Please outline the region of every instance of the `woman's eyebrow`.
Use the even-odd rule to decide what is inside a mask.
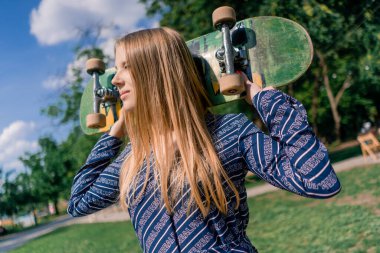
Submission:
[[[127,62],[123,61],[119,64],[118,65],[120,66],[124,66],[126,63]],[[114,67],[116,69],[117,69],[117,65],[116,63]]]

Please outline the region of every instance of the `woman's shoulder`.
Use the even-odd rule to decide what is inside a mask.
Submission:
[[[243,113],[218,114],[207,113],[206,118],[206,123],[209,130],[212,135],[223,135],[227,133],[235,133],[239,135],[244,134],[251,134],[260,131],[260,129]]]
[[[245,114],[241,113],[219,114],[207,113],[205,118],[208,129],[213,132],[221,131],[225,132],[226,131],[236,130],[235,131],[248,122],[249,122],[249,120]]]
[[[115,160],[116,163],[120,163],[124,162],[125,158],[128,157],[131,151],[131,143],[129,142],[127,142],[123,149],[120,153]]]

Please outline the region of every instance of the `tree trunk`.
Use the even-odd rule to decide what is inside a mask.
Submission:
[[[36,208],[35,210],[34,206],[32,212],[35,224],[36,225],[38,225],[38,220],[36,212]]]
[[[318,106],[319,88],[319,83],[318,79],[319,77],[318,73],[315,77],[313,84],[313,88],[312,103],[311,107],[312,125],[313,129],[316,135],[318,135],[318,127],[317,122],[318,110]]]
[[[13,229],[14,228],[16,227],[16,217],[15,213],[12,213],[11,217]]]
[[[335,97],[334,97],[330,84],[328,74],[328,68],[323,55],[320,51],[316,50],[316,53],[320,61],[319,62],[320,67],[321,65],[322,70],[322,74],[324,86],[325,86],[331,109],[334,121],[334,131],[336,138],[336,139],[340,144],[341,140],[341,129],[340,122],[341,124],[341,119],[340,115],[338,111],[338,105],[341,98],[345,90],[350,87],[351,83],[351,77],[349,74],[346,78],[342,86]]]
[[[60,213],[59,214],[58,204],[58,200],[54,200],[55,215],[59,215]]]
[[[288,95],[292,96],[293,98],[294,96],[294,92],[293,83],[290,83],[288,86]]]

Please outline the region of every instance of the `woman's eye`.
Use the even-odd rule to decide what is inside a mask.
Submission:
[[[129,67],[129,65],[124,65],[124,69],[128,69]]]

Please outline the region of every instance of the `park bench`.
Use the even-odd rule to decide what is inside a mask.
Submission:
[[[357,139],[359,141],[363,155],[363,157],[366,159],[369,155],[372,159],[376,160],[379,159],[377,155],[377,152],[380,151],[380,142],[372,132],[368,132],[368,133],[361,135],[358,136]]]

